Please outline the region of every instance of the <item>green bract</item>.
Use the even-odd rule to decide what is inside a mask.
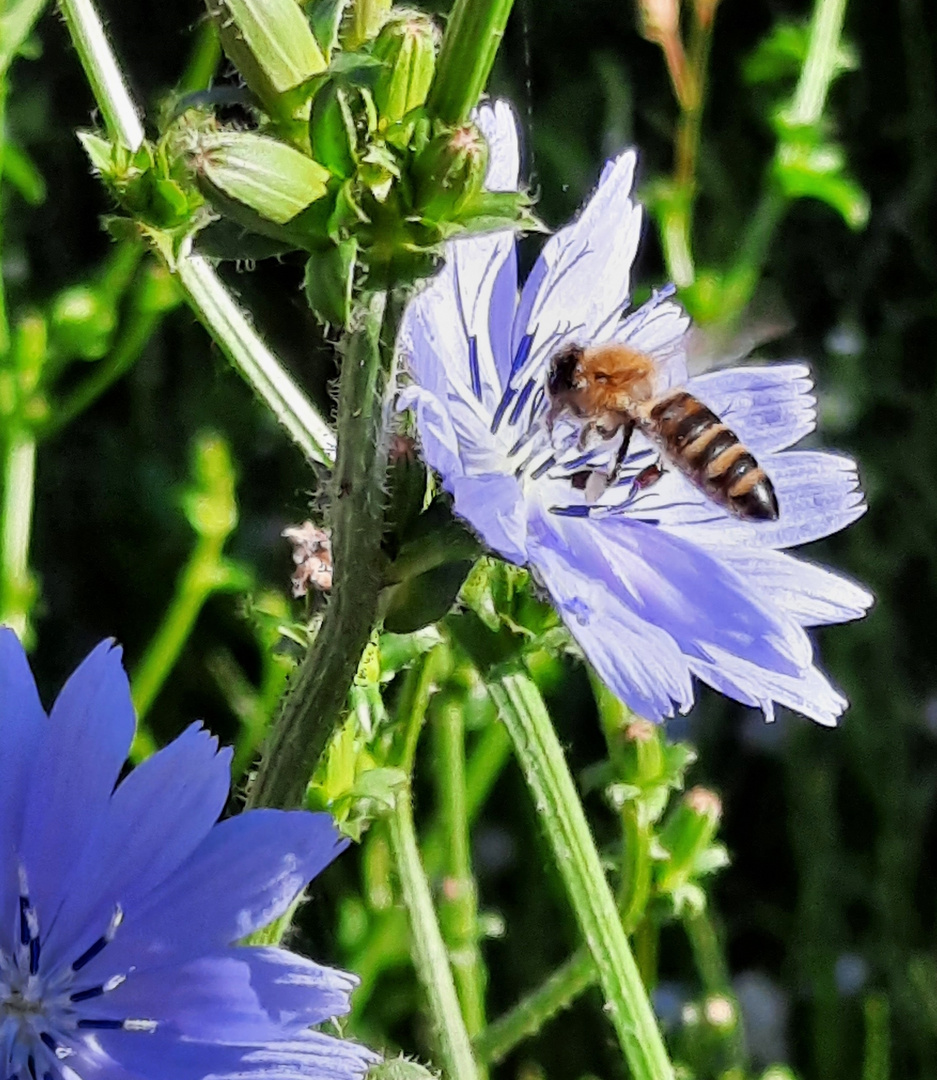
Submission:
[[[229,197],[248,207],[265,219],[284,225],[326,193],[329,173],[326,168],[289,146],[274,139],[246,132],[221,131],[201,136],[192,160],[198,174]]]
[[[483,137],[474,125],[467,124],[453,130],[443,129],[434,136],[416,159],[413,170],[415,185],[416,206],[422,216],[431,221],[441,221],[458,216],[481,193],[488,161],[488,149]]]
[[[223,48],[250,88],[273,116],[284,119],[295,114],[296,103],[285,101],[283,97],[326,69],[326,61],[300,6],[293,0],[208,0],[208,9],[217,27]]]

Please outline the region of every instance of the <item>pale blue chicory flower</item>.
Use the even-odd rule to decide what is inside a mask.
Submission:
[[[354,1080],[376,1059],[365,1048],[309,1028],[347,1011],[355,979],[281,948],[239,947],[234,943],[283,913],[303,888],[344,846],[327,814],[254,810],[216,824],[228,796],[230,756],[197,724],[117,783],[133,736],[134,714],[119,651],[106,641],[95,649],[68,680],[48,717],[42,709],[26,659],[12,631],[0,627],[0,1048],[3,1080],[196,1080],[210,1076],[235,1080]]]
[[[607,163],[595,192],[577,219],[549,239],[519,294],[514,236],[504,232],[455,240],[448,245],[445,265],[408,306],[399,344],[414,384],[402,392],[400,406],[413,408],[426,460],[438,471],[458,513],[504,558],[530,567],[548,591],[581,648],[608,686],[639,715],[657,720],[693,705],[693,676],[772,718],[776,702],[830,725],[848,704],[815,665],[806,628],[860,617],[873,600],[864,587],[787,553],[785,549],[837,532],[865,511],[852,459],[815,450],[788,450],[816,425],[809,370],[799,362],[736,368],[688,378],[684,343],[689,319],[666,288],[628,314],[632,270],[643,214],[631,195],[636,156],[630,151]],[[582,484],[583,471],[610,464],[614,443],[583,452],[568,421],[548,430],[545,380],[550,358],[563,344],[622,341],[658,359],[663,387],[684,385],[725,420],[758,458],[774,483],[781,511],[777,522],[748,522],[729,516],[673,469],[647,488],[632,481],[657,457],[649,442],[635,434],[617,484]],[[493,190],[516,190],[519,168],[516,123],[505,102],[480,109],[478,120],[492,146],[487,186]]]

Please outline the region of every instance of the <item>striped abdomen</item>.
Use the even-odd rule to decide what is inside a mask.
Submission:
[[[665,456],[714,502],[741,518],[755,520],[777,520],[779,512],[775,492],[771,482],[750,452],[716,414],[686,390],[675,390],[648,403],[641,410],[640,427],[660,448]]]

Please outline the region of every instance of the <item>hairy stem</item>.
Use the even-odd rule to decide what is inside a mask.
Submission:
[[[507,671],[490,684],[489,689],[514,743],[516,756],[524,772],[575,915],[597,971],[606,1006],[634,1080],[672,1080],[674,1074],[646,992],[633,957],[580,800],[561,747],[537,687],[524,671],[517,669]]]
[[[15,424],[7,431],[4,451],[2,500],[0,510],[0,623],[11,627],[22,640],[26,636],[34,595],[33,581],[29,569],[29,553],[33,515],[36,453],[36,441],[31,429]]]
[[[338,454],[332,481],[332,552],[334,569],[331,596],[320,631],[292,680],[248,796],[248,806],[301,806],[309,779],[342,714],[348,692],[377,617],[384,504],[384,490],[388,451],[387,414],[390,404],[393,352],[401,305],[382,291],[365,295],[358,303],[344,349],[338,402]]]
[[[418,738],[425,720],[427,707],[445,654],[445,649],[436,649],[425,655],[409,675],[400,707],[406,721],[399,762],[409,778],[405,789],[398,793],[390,822],[391,845],[410,922],[414,965],[425,991],[437,1039],[441,1066],[448,1080],[477,1080],[479,1073],[463,1018],[446,948],[433,904],[429,883],[420,857],[413,816],[410,783]]]
[[[476,1036],[485,1026],[485,993],[486,975],[479,947],[477,893],[471,865],[470,839],[466,787],[465,730],[461,702],[449,697],[439,702],[433,711],[433,726],[436,737],[436,778],[443,834],[445,838],[442,897],[440,904],[440,920],[450,959],[467,1030],[470,1036]]]
[[[497,1064],[524,1040],[538,1033],[547,1022],[558,1013],[567,1008],[587,989],[595,984],[598,978],[595,962],[587,949],[582,948],[544,980],[540,986],[522,999],[507,1013],[494,1022],[474,1040],[475,1051],[481,1060],[490,1064]]]
[[[456,0],[449,17],[427,106],[430,114],[452,125],[464,123],[484,92],[513,4],[513,0]]]

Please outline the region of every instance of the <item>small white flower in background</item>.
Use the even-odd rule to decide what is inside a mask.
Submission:
[[[788,449],[816,426],[809,369],[796,363],[734,368],[689,378],[684,345],[689,319],[666,288],[629,313],[632,267],[641,231],[642,211],[631,196],[636,154],[630,151],[607,163],[595,192],[577,219],[550,238],[519,293],[514,234],[504,232],[459,239],[448,245],[445,265],[408,306],[400,346],[414,384],[400,395],[400,406],[413,408],[425,458],[440,475],[458,513],[503,557],[533,569],[601,678],[635,713],[657,720],[693,705],[693,676],[773,718],[775,704],[786,705],[823,724],[833,724],[848,703],[817,668],[806,628],[858,618],[873,601],[867,590],[840,575],[791,556],[785,549],[829,535],[852,522],[865,511],[853,460],[837,454]],[[656,458],[649,442],[637,433],[613,485],[581,484],[584,467],[597,473],[614,451],[582,450],[568,421],[549,427],[546,379],[551,357],[564,345],[621,342],[655,359],[664,387],[684,386],[721,417],[757,457],[772,481],[781,511],[777,522],[752,522],[730,516],[672,468],[648,488],[636,480]],[[519,166],[517,127],[510,107],[502,102],[480,108],[477,121],[490,143],[489,190],[516,190]]]

